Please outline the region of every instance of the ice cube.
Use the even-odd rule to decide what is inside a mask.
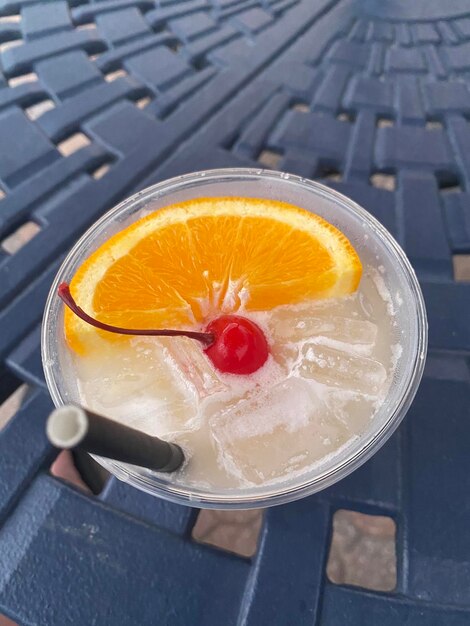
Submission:
[[[175,376],[174,372],[166,360],[161,345],[151,340],[136,341],[131,345],[111,344],[102,350],[99,355],[84,356],[77,360],[77,367],[80,383],[80,395],[86,405],[92,410],[154,435],[159,435],[169,428],[187,428],[196,415],[196,406],[194,394],[189,392]]]
[[[271,344],[270,349],[273,358],[284,370],[287,375],[291,373],[293,366],[299,355],[299,346],[294,343],[284,343],[281,341],[276,341]]]
[[[355,345],[368,345],[372,346],[375,342],[377,335],[377,326],[369,321],[353,319],[346,317],[335,316],[327,317],[314,317],[296,316],[289,318],[281,319],[272,325],[272,334],[276,340],[293,342],[320,336],[330,338],[340,342]]]
[[[333,414],[342,422],[346,424],[353,433],[361,433],[366,429],[376,411],[378,400],[377,396],[368,395],[342,388],[331,387],[325,395],[325,401],[329,410]]]
[[[227,385],[221,380],[212,364],[204,353],[200,343],[197,341],[184,337],[174,337],[160,340],[165,349],[167,356],[172,363],[175,369],[175,376],[188,386],[193,389],[196,394],[197,398],[202,399],[213,394],[227,390]]]
[[[342,445],[350,436],[348,428],[327,411],[325,404],[314,392],[310,384],[297,378],[292,377],[239,403],[235,407],[212,418],[210,422],[211,431],[218,448],[220,465],[229,473],[250,484],[259,484],[281,478],[307,467]]]
[[[354,345],[358,344],[363,345],[374,345],[377,337],[378,330],[376,325],[369,321],[352,319],[343,317],[334,317],[332,321],[334,326],[334,328],[330,335],[326,335],[337,340],[338,341]]]
[[[308,379],[312,379],[329,386],[338,387],[373,395],[379,394],[387,378],[387,373],[384,366],[378,361],[352,353],[312,343],[307,343],[301,348],[302,360],[299,366],[299,374]]]
[[[158,388],[171,399],[181,397],[181,392],[176,384],[172,383],[172,378],[168,369],[163,362],[162,355],[152,346],[140,345],[132,346],[124,346],[110,345],[106,351],[102,350],[99,354],[82,357],[77,363],[82,384],[87,391],[86,396],[96,398],[102,406],[112,408],[119,405],[129,397],[137,397],[149,388]]]
[[[329,322],[334,316],[347,317],[356,317],[354,313],[361,313],[357,292],[348,296],[335,299],[330,299],[311,301],[297,305],[285,305],[278,307],[271,312],[270,320],[269,324],[274,328],[279,324],[285,323],[292,326],[294,322],[302,322],[309,318],[320,319]]]

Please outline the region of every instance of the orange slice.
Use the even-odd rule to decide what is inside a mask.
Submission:
[[[314,299],[344,296],[357,289],[362,271],[360,259],[348,239],[335,227],[320,217],[296,206],[272,200],[230,197],[194,199],[158,210],[132,224],[103,243],[79,268],[70,285],[72,295],[86,312],[104,322],[126,328],[199,328],[219,313],[233,313],[243,307],[247,310],[268,310],[277,306]],[[118,336],[99,331],[85,323],[67,309],[65,313],[65,330],[67,340],[72,349],[82,354],[99,342],[99,335],[112,342]]]

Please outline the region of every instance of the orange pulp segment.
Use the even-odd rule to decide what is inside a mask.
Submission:
[[[192,200],[162,208],[140,219],[106,241],[81,265],[70,284],[72,295],[86,312],[104,322],[126,328],[199,328],[220,313],[234,313],[244,308],[249,311],[268,310],[280,305],[293,304],[308,300],[343,296],[357,290],[363,268],[358,255],[343,233],[319,216],[290,204],[272,200],[237,197],[212,197]],[[65,314],[65,331],[68,345],[81,355],[100,343],[99,336],[111,342],[120,336],[94,329],[66,309]]]

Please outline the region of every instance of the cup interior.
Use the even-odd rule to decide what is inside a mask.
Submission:
[[[311,471],[293,479],[287,479],[274,485],[226,490],[197,489],[172,481],[171,475],[164,476],[144,469],[101,458],[97,461],[119,478],[151,494],[176,502],[202,508],[253,508],[285,503],[316,492],[340,480],[364,462],[384,444],[402,420],[415,394],[423,372],[427,342],[427,324],[423,297],[415,274],[403,251],[384,227],[364,209],[346,197],[320,184],[288,174],[250,169],[226,169],[194,173],[162,182],[132,196],[107,213],[87,231],[70,252],[61,267],[53,284],[47,301],[42,330],[42,357],[47,384],[55,406],[79,401],[78,389],[63,331],[63,307],[56,295],[59,282],[70,281],[78,268],[89,255],[111,236],[145,215],[165,206],[198,197],[219,196],[261,197],[292,203],[318,214],[344,232],[358,252],[364,265],[380,268],[395,310],[396,338],[403,349],[386,399],[370,423],[370,427],[342,451]]]

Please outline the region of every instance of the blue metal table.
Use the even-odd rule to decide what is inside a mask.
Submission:
[[[339,0],[85,0],[0,0],[0,241],[28,222],[36,223],[38,233],[13,254],[0,251],[0,402],[24,381],[34,388],[26,403],[0,433],[0,610],[22,624],[42,626],[135,625],[370,625],[457,626],[470,624],[470,372],[470,284],[453,280],[453,255],[470,253],[470,9],[469,1],[403,0],[349,2]],[[39,328],[47,290],[63,256],[77,237],[106,210],[135,190],[176,174],[205,168],[261,165],[323,180],[358,201],[387,226],[404,247],[418,273],[425,295],[430,321],[430,352],[425,377],[413,406],[399,431],[369,463],[333,488],[299,502],[267,511],[257,555],[247,560],[191,541],[195,511],[153,499],[112,479],[99,497],[87,496],[47,473],[54,455],[44,436],[44,420],[51,406],[40,365]],[[325,570],[333,513],[340,508],[390,516],[396,521],[398,577],[395,592],[381,593],[329,582]]]

